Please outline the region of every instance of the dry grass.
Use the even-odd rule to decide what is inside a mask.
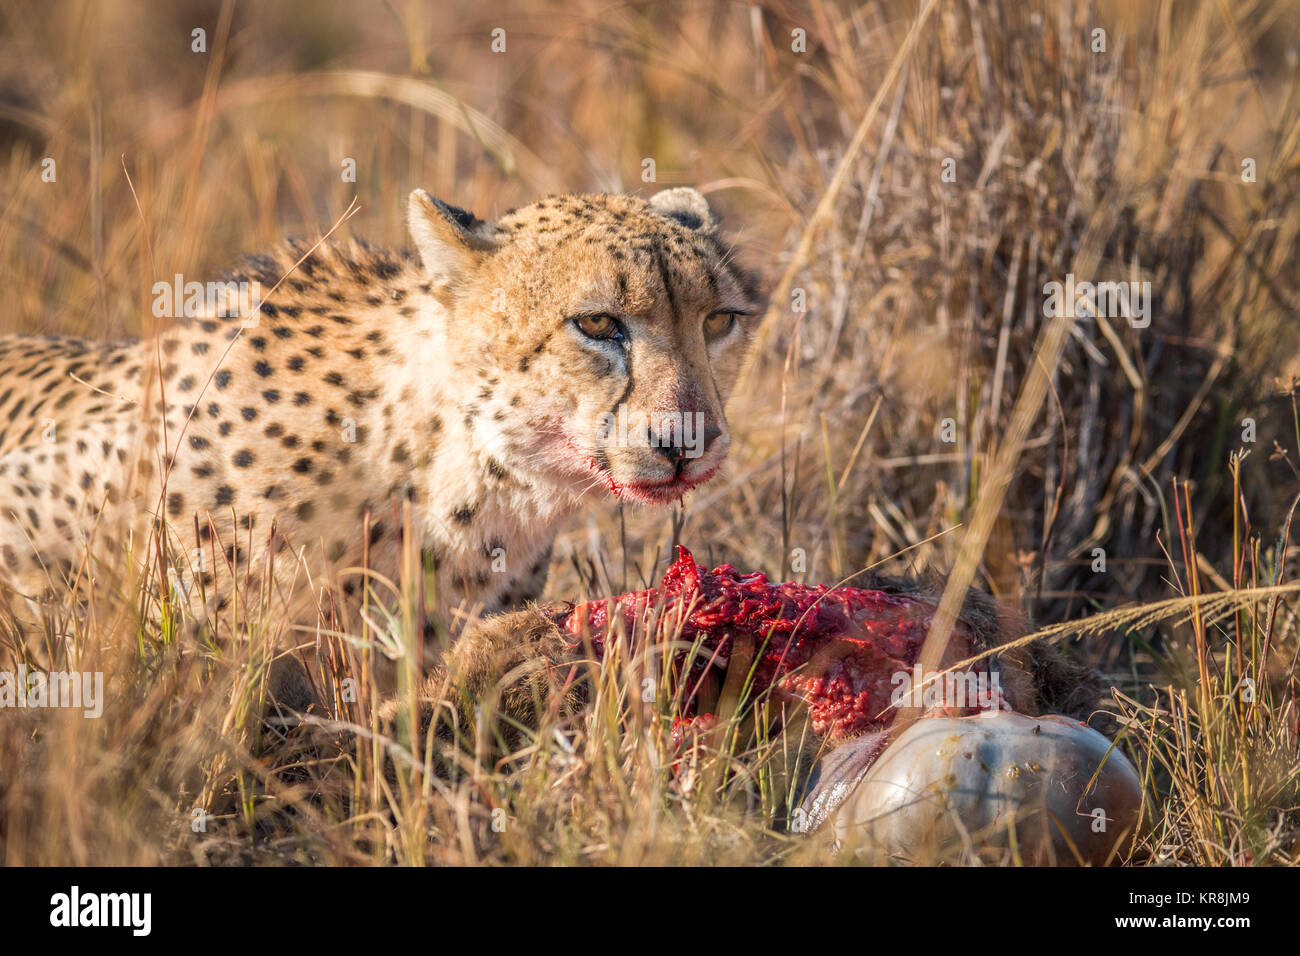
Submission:
[[[630,4],[532,2],[504,15],[479,4],[373,3],[137,4],[113,1],[0,6],[0,268],[9,297],[2,330],[114,336],[150,333],[149,287],[158,276],[210,273],[287,232],[317,237],[357,199],[362,209],[342,230],[401,245],[401,198],[414,184],[487,217],[548,190],[646,189],[691,182],[706,190],[773,294],[747,382],[728,408],[736,439],[728,473],[672,515],[608,509],[585,516],[558,544],[549,595],[603,594],[654,582],[677,540],[701,558],[808,581],[834,581],[895,556],[896,569],[972,576],[1108,674],[1124,746],[1147,775],[1152,819],[1125,859],[1191,864],[1296,863],[1300,855],[1295,661],[1300,639],[1289,523],[1300,470],[1292,375],[1299,373],[1300,10],[1285,2],[1113,4],[952,0],[918,6],[904,3]],[[647,662],[613,656],[595,670],[591,714],[561,735],[549,726],[511,760],[491,760],[492,740],[468,740],[452,754],[410,753],[403,738],[379,739],[371,694],[339,712],[350,728],[306,727],[278,740],[255,719],[274,622],[241,622],[258,638],[236,649],[182,646],[137,614],[158,581],[87,595],[92,613],[49,627],[72,633],[70,668],[104,671],[111,691],[103,718],[6,712],[0,720],[0,858],[7,864],[309,861],[332,863],[802,863],[835,859],[819,840],[780,833],[788,742],[737,733],[723,750],[695,754],[687,789],[668,739],[673,693],[632,700]],[[1042,287],[1064,277],[1151,282],[1153,322],[1141,330],[1120,319],[1044,320]],[[347,660],[352,638],[409,641],[417,581],[408,579],[374,629],[318,638]],[[331,740],[359,731],[363,743],[339,755]],[[207,29],[208,54],[189,52],[193,28]],[[507,28],[507,53],[490,52],[490,30]],[[57,159],[58,183],[41,182],[41,158]],[[656,160],[657,187],[639,182],[645,157]],[[791,52],[791,29],[807,31],[807,53]],[[1090,50],[1093,27],[1106,28],[1106,53]],[[357,160],[357,183],[340,180],[343,159]],[[1241,441],[1245,418],[1258,423],[1254,445]],[[195,807],[210,813],[204,833],[191,827]],[[1246,157],[1256,160],[1256,182],[1241,181]]]

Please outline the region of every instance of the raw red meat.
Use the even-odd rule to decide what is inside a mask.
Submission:
[[[808,707],[814,733],[840,739],[888,727],[897,711],[890,704],[899,673],[911,673],[935,612],[934,606],[916,596],[894,591],[769,582],[762,573],[742,574],[729,564],[707,571],[682,547],[677,561],[669,567],[658,587],[580,604],[560,623],[570,634],[588,639],[598,655],[604,654],[612,614],[624,633],[642,635],[650,632],[688,644],[700,640],[687,687],[701,686],[696,678],[711,668],[724,669],[738,645],[751,647],[758,661],[754,676],[754,696],[770,690],[778,699],[803,702]],[[973,637],[965,624],[957,623],[943,666],[970,655]],[[710,714],[697,714],[698,704],[688,698],[682,720],[674,724],[674,736],[701,731]],[[685,650],[676,659],[684,663]]]

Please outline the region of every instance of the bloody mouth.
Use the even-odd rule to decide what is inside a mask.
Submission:
[[[721,464],[716,464],[700,475],[688,478],[681,475],[661,481],[637,482],[618,482],[608,468],[600,464],[594,457],[585,456],[584,461],[589,471],[596,475],[609,492],[617,498],[651,504],[662,504],[679,500],[689,491],[711,480],[718,472]]]
[[[619,481],[614,477],[607,460],[603,461],[585,451],[564,428],[562,422],[557,420],[549,424],[558,454],[555,462],[572,475],[575,463],[589,473],[615,498],[651,505],[661,505],[681,500],[687,492],[712,480],[721,468],[720,461],[699,475],[686,477],[679,470],[673,477],[652,481]]]

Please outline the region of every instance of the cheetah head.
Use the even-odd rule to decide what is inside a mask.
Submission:
[[[509,212],[498,222],[485,222],[416,190],[410,198],[410,228],[435,297],[452,370],[448,382],[477,441],[499,460],[518,463],[535,478],[577,498],[600,488],[622,499],[651,504],[672,502],[716,475],[731,443],[723,408],[737,376],[758,304],[754,281],[733,262],[705,198],[694,189],[674,188],[646,200],[628,195],[557,196]]]

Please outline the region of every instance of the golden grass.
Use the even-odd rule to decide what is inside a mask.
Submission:
[[[968,3],[616,4],[443,5],[435,23],[424,3],[165,4],[165,9],[112,0],[0,6],[0,269],[10,297],[1,330],[117,337],[151,332],[147,291],[158,276],[211,273],[287,233],[317,237],[358,202],[342,231],[401,245],[401,199],[413,185],[488,217],[547,190],[644,189],[694,182],[719,206],[745,261],[763,271],[772,299],[746,379],[728,407],[736,443],[728,473],[672,515],[607,508],[583,517],[558,543],[549,596],[602,594],[653,583],[679,540],[700,558],[808,581],[837,581],[875,563],[982,584],[1028,615],[1035,639],[1066,639],[1116,685],[1109,709],[1152,794],[1148,827],[1125,852],[1126,863],[1294,864],[1300,854],[1296,728],[1297,580],[1288,544],[1300,441],[1290,376],[1299,372],[1300,96],[1294,52],[1300,17],[1291,3]],[[485,737],[439,754],[378,736],[372,656],[413,645],[418,563],[386,592],[376,584],[362,622],[328,612],[307,640],[360,679],[360,699],[340,703],[339,724],[302,727],[279,739],[256,720],[276,622],[239,620],[250,641],[184,646],[168,604],[164,546],[144,578],[86,592],[87,613],[48,623],[46,641],[70,634],[68,667],[104,671],[112,693],[99,721],[64,712],[0,714],[0,859],[11,865],[190,862],[449,863],[804,863],[837,861],[822,840],[781,832],[792,741],[763,739],[741,715],[683,764],[668,741],[675,690],[648,661],[614,653],[594,669],[590,715],[572,726],[553,719],[513,760],[496,760]],[[1157,303],[1152,323],[1042,320],[1042,285],[1067,274],[1151,281]],[[633,692],[650,672],[661,682],[649,703]],[[208,54],[190,53],[190,30],[207,29]],[[508,53],[489,50],[495,26],[508,29]],[[58,183],[41,182],[41,158],[56,158]],[[1094,26],[1106,28],[1107,53],[1089,49]],[[640,183],[645,157],[657,161],[658,183]],[[807,54],[790,51],[792,29],[807,31]],[[1259,426],[1254,446],[1239,440],[1246,417]],[[357,183],[339,177],[344,158],[357,160]],[[151,603],[162,606],[162,629],[144,623]],[[1241,181],[1242,159],[1256,160],[1256,182]]]

